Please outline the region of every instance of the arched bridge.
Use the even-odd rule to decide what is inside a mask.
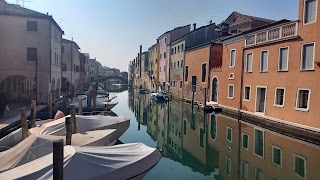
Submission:
[[[121,76],[111,76],[103,77],[105,76],[100,76],[98,80],[100,82],[104,83],[111,80],[117,80],[121,81],[122,84],[126,84],[127,86],[128,82],[128,78],[125,78]]]

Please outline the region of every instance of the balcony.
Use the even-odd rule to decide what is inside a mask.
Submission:
[[[297,22],[293,22],[276,27],[271,28],[267,30],[260,31],[253,34],[249,34],[246,38],[246,47],[248,47],[263,44],[270,43],[275,41],[279,41],[295,37],[298,35],[298,22],[296,21]]]

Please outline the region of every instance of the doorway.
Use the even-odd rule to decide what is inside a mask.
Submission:
[[[267,91],[266,87],[257,87],[256,102],[256,112],[261,113],[265,113],[266,99],[266,93]]]
[[[216,102],[218,102],[218,80],[215,76],[212,81],[212,85],[211,90],[212,91],[211,96],[212,94],[211,98],[211,101]]]

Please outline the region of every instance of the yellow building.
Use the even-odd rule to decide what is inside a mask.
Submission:
[[[159,76],[159,66],[158,62],[159,58],[159,43],[155,44],[150,48],[150,56],[151,76],[152,77],[151,84],[151,89],[152,91],[156,91],[158,90]]]

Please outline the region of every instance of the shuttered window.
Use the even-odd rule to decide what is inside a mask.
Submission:
[[[310,23],[315,21],[316,17],[316,9],[317,3],[316,5],[317,1],[315,0],[305,0],[304,15],[304,23]]]

